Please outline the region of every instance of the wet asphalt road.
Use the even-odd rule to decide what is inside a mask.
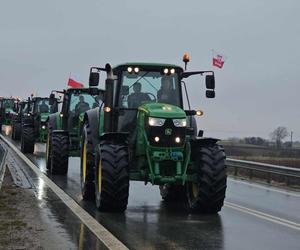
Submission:
[[[70,158],[69,165],[69,171],[67,176],[52,176],[48,174],[45,165],[44,154],[45,146],[41,144],[36,144],[34,155],[27,155],[35,164],[66,192],[130,249],[300,249],[300,227],[295,229],[266,219],[262,216],[256,216],[239,209],[235,209],[230,206],[225,206],[217,216],[205,215],[189,215],[183,212],[180,207],[173,205],[169,206],[162,201],[160,197],[158,187],[136,182],[131,182],[128,208],[125,214],[100,213],[95,208],[94,203],[82,201],[79,180],[79,158]],[[300,193],[275,191],[276,189],[229,179],[228,184],[226,203],[232,203],[300,224]],[[85,247],[90,241],[92,249],[98,249],[99,244],[91,232],[75,219],[69,219],[65,226],[71,227],[74,234],[74,228],[78,227],[77,232],[83,240]],[[65,216],[64,209],[59,210],[58,206],[53,205],[54,212]]]

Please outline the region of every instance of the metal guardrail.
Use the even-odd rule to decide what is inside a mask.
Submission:
[[[227,157],[226,162],[227,167],[231,167],[234,168],[234,175],[236,176],[238,173],[238,169],[245,169],[249,170],[250,180],[253,176],[254,171],[266,173],[267,175],[267,182],[270,183],[273,175],[285,176],[286,183],[288,186],[290,182],[290,178],[300,178],[300,169],[283,166],[281,166],[270,164],[260,163],[251,161],[239,160],[228,158]]]
[[[6,161],[7,149],[4,149],[2,145],[0,143],[0,190],[2,185],[3,180],[6,167]]]

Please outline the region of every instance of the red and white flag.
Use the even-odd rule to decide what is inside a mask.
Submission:
[[[71,78],[70,77],[68,81],[68,85],[69,87],[78,88],[83,88],[84,86],[84,84],[77,81]]]
[[[212,62],[213,66],[214,66],[221,69],[223,67],[226,57],[223,55],[219,53],[218,53],[213,50],[213,55]]]

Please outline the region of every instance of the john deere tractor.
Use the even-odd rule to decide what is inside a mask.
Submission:
[[[12,116],[14,115],[14,111],[13,110],[15,103],[17,100],[13,98],[1,98],[0,101],[0,134],[1,132],[2,125],[11,125]]]
[[[50,104],[55,99],[55,92],[63,97],[62,108],[61,112],[58,112],[49,116],[48,123],[49,128],[48,132],[46,150],[46,165],[52,174],[63,175],[67,174],[68,170],[68,158],[70,157],[80,156],[80,140],[82,133],[82,124],[84,116],[84,112],[90,109],[98,106],[98,102],[97,97],[99,93],[99,90],[95,88],[92,89],[88,88],[70,88],[63,91],[52,91],[50,98]]]
[[[203,112],[190,109],[188,100],[183,101],[183,96],[188,97],[184,79],[194,75],[206,76],[206,97],[215,98],[215,84],[214,71],[185,71],[180,66],[169,64],[147,63],[125,63],[112,68],[108,63],[105,68],[92,67],[90,73],[90,87],[98,86],[99,74],[103,70],[107,75],[101,108],[90,110],[85,113],[83,129],[81,157],[81,187],[83,199],[95,199],[97,208],[102,211],[109,211],[122,212],[127,208],[129,187],[129,180],[140,181],[154,185],[159,185],[162,198],[167,202],[174,200],[179,201],[191,212],[216,213],[221,210],[225,196],[227,178],[226,172],[224,148],[218,144],[218,139],[203,137],[203,130],[197,131],[195,116],[201,116]],[[184,109],[184,103],[188,103],[188,109]],[[186,56],[184,62],[188,61]]]
[[[34,148],[35,142],[46,142],[47,133],[47,122],[48,116],[52,113],[56,112],[58,108],[57,100],[50,105],[48,97],[34,97],[31,99],[29,99],[29,104],[28,111],[22,119],[21,140],[21,151],[25,153],[34,153]]]
[[[11,124],[12,128],[12,133],[11,135],[13,140],[20,140],[21,136],[22,121],[25,116],[25,119],[28,115],[29,111],[29,103],[31,103],[27,100],[24,100],[14,104],[16,105],[15,106],[14,109],[15,112],[12,117],[12,120]]]

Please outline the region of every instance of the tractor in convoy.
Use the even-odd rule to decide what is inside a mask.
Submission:
[[[205,76],[207,98],[215,98],[215,79],[213,71],[188,71],[179,66],[171,64],[147,63],[125,63],[112,68],[108,63],[104,68],[92,67],[90,71],[89,84],[91,88],[98,86],[100,73],[106,71],[105,89],[101,90],[100,107],[88,111],[84,114],[81,148],[81,165],[80,169],[81,183],[81,188],[83,199],[94,200],[98,209],[102,211],[117,212],[122,212],[126,210],[128,201],[130,180],[139,181],[159,186],[162,198],[167,202],[175,201],[180,202],[190,213],[216,213],[220,211],[224,203],[227,179],[225,161],[225,154],[222,146],[218,144],[218,139],[203,137],[203,130],[198,131],[194,116],[201,116],[204,112],[190,109],[185,79],[197,75]],[[190,58],[186,54],[183,61],[187,64]],[[186,108],[183,103],[187,103]]]
[[[0,101],[0,130],[1,132],[2,125],[11,125],[12,117],[14,114],[14,113],[13,109],[15,104],[18,100],[14,98],[1,98]]]
[[[98,101],[99,90],[96,88],[70,88],[63,91],[52,91],[50,98],[50,104],[55,98],[55,94],[59,94],[63,98],[61,111],[50,115],[48,119],[48,132],[46,148],[46,164],[47,168],[52,174],[61,175],[67,174],[68,170],[68,161],[69,157],[76,157],[80,156],[80,141],[82,133],[82,124],[85,111],[99,106]]]
[[[21,136],[21,134],[22,122],[23,118],[27,116],[29,112],[29,106],[30,100],[23,100],[15,104],[14,109],[15,112],[12,117],[12,121],[11,123],[12,129],[11,136],[13,140],[20,140]]]
[[[34,153],[34,146],[36,142],[46,142],[47,133],[47,122],[48,116],[52,113],[57,112],[58,108],[58,103],[57,99],[53,100],[52,104],[49,103],[49,97],[34,97],[28,100],[28,112],[22,117],[21,128],[21,151],[24,153]]]

